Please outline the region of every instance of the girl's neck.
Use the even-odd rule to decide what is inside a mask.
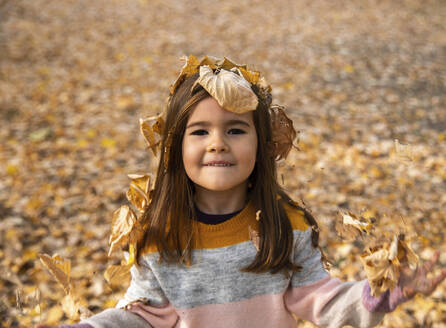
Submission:
[[[199,210],[207,214],[226,214],[235,212],[241,209],[246,205],[247,197],[247,184],[245,183],[236,188],[225,191],[216,191],[205,189],[195,184],[195,203]]]

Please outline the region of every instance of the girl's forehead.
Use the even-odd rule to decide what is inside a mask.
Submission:
[[[238,114],[227,110],[220,106],[216,100],[212,97],[208,97],[200,101],[191,112],[189,116],[188,123],[193,123],[197,121],[207,121],[211,122],[224,121],[234,121],[238,120],[245,121],[252,123],[253,121],[253,116],[252,112],[247,112],[242,114]]]

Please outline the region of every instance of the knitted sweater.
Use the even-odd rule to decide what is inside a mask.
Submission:
[[[215,225],[199,224],[198,236],[192,255],[192,265],[188,267],[177,264],[159,263],[159,255],[154,247],[146,249],[140,259],[140,264],[132,267],[131,272],[132,278],[131,283],[123,299],[117,303],[117,308],[123,308],[129,303],[138,299],[147,299],[150,303],[148,315],[149,322],[136,315],[124,310],[114,310],[107,315],[107,311],[83,321],[94,327],[185,327],[230,327],[234,328],[261,327],[296,327],[296,320],[294,316],[310,321],[321,327],[341,327],[348,324],[357,327],[372,327],[379,323],[385,313],[371,312],[364,307],[362,297],[365,281],[359,282],[342,283],[337,279],[330,277],[321,264],[321,255],[318,249],[313,248],[311,241],[311,229],[305,221],[303,212],[289,205],[284,205],[293,229],[294,241],[293,257],[294,263],[301,266],[302,270],[287,277],[281,273],[246,273],[239,270],[250,264],[256,255],[257,250],[250,238],[249,229],[259,230],[254,206],[250,203],[238,214],[225,222]]]

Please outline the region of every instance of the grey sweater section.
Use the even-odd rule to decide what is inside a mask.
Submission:
[[[124,327],[129,328],[153,328],[149,323],[137,315],[131,312],[121,309],[112,308],[99,313],[81,322],[88,324],[95,328],[120,328]]]

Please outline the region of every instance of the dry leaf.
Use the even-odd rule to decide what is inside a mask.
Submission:
[[[181,59],[185,61],[185,65],[183,66],[181,71],[178,77],[175,82],[171,85],[170,90],[170,94],[173,94],[181,83],[188,77],[198,72],[198,68],[200,64],[198,60],[195,56],[191,55],[188,56],[190,57],[182,57]]]
[[[369,219],[361,217],[357,217],[355,214],[350,212],[344,213],[340,212],[340,219],[337,220],[335,227],[337,232],[340,236],[348,241],[352,241],[358,237],[362,237],[370,233],[373,228],[373,219]]]
[[[150,203],[150,199],[151,175],[149,174],[140,175],[134,174],[129,174],[128,177],[132,179],[130,186],[126,194],[128,200],[139,210],[143,212],[146,206]]]
[[[74,320],[79,320],[80,318],[80,303],[78,299],[70,293],[64,297],[61,302],[62,308],[62,309],[69,319]]]
[[[259,84],[259,87],[263,87],[267,90],[271,91],[271,87],[268,85],[264,79],[260,77],[260,73],[256,71],[250,71],[246,64],[238,64],[231,60],[225,57],[222,59],[210,56],[206,56],[199,61],[195,56],[191,55],[188,57],[182,57],[185,63],[177,79],[172,85],[170,89],[170,94],[173,94],[181,83],[187,78],[198,72],[201,67],[206,66],[210,67],[213,70],[217,69],[221,69],[229,71],[235,68],[238,69],[241,75],[248,82],[252,84]]]
[[[374,296],[378,296],[390,289],[391,290],[396,287],[399,280],[401,268],[402,265],[407,265],[413,269],[415,269],[418,263],[418,257],[404,239],[404,235],[396,233],[390,241],[385,241],[379,246],[368,248],[367,251],[362,254],[360,258],[363,264],[371,289],[371,294]]]
[[[279,160],[287,157],[292,147],[299,148],[293,144],[294,140],[296,137],[297,133],[293,126],[293,122],[286,115],[284,111],[284,107],[276,105],[270,106],[270,114],[272,126],[273,136],[273,145],[272,154],[275,159]]]
[[[398,139],[395,139],[394,142],[395,146],[395,150],[397,157],[403,161],[410,162],[414,161],[413,160],[413,154],[411,146],[408,144],[401,144]]]
[[[229,111],[239,114],[254,110],[257,108],[258,102],[257,96],[251,88],[251,84],[241,76],[242,74],[236,67],[234,72],[222,68],[217,75],[209,66],[201,66],[199,71],[200,75],[194,84],[199,84],[218,102],[220,106]]]
[[[133,229],[139,229],[135,226],[138,224],[136,216],[133,212],[128,205],[123,205],[117,210],[113,214],[112,227],[112,231],[109,240],[110,247],[108,255],[109,256],[120,246],[129,243],[130,240],[137,236],[131,234]]]
[[[140,124],[140,130],[149,147],[152,151],[155,156],[157,156],[157,151],[160,147],[161,143],[161,137],[164,127],[164,120],[161,113],[158,115],[139,120]],[[157,133],[158,137],[154,135]]]
[[[40,259],[42,263],[62,286],[66,294],[70,293],[71,286],[70,281],[71,264],[70,260],[63,259],[57,254],[52,257],[46,254],[39,254]]]
[[[109,284],[113,286],[117,286],[121,285],[130,278],[130,269],[132,265],[133,264],[128,264],[124,265],[115,265],[109,266],[106,270],[104,274],[104,277]]]

